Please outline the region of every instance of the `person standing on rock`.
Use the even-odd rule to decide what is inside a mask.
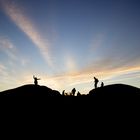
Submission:
[[[102,81],[101,86],[102,87],[104,87],[104,83]]]
[[[62,95],[63,96],[65,96],[65,90],[63,90]]]
[[[71,92],[74,97],[75,95],[76,89],[74,87]]]
[[[97,87],[97,85],[99,81],[95,76],[94,78],[94,82],[95,90]]]
[[[35,86],[39,85],[38,84],[38,80],[39,80],[41,79],[34,76],[33,77]]]

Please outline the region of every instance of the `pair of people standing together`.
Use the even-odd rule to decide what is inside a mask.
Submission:
[[[96,90],[99,80],[95,77],[94,78],[94,86]],[[103,81],[101,84],[101,87],[105,86],[104,85]]]

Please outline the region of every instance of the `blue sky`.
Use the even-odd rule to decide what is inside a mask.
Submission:
[[[59,90],[60,92],[64,89],[69,92],[74,86],[82,93],[86,93],[93,88],[93,77],[95,76],[105,83],[105,85],[119,83],[129,84],[140,88],[140,18],[140,4],[139,0],[62,0],[8,0],[0,0],[0,72],[1,76],[0,85],[0,91],[3,90],[19,86],[23,84],[28,84],[33,83],[32,75],[35,75],[41,78],[40,84]]]

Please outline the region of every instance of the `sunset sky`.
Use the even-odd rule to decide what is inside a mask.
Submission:
[[[99,87],[102,80],[106,85],[120,83],[132,85],[140,88],[140,0],[0,0],[0,91],[20,86],[24,84],[32,84],[33,80],[32,76],[35,75],[40,78],[39,84],[44,85],[62,92],[62,90],[70,91],[75,87],[79,91],[84,94],[86,93],[94,87],[94,82],[93,77],[96,77],[100,79]]]

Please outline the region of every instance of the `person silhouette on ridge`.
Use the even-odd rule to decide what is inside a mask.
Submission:
[[[75,95],[76,89],[74,87],[71,92],[74,97]]]
[[[104,87],[104,83],[102,81],[101,86],[102,87]]]
[[[96,90],[97,86],[97,85],[99,81],[96,77],[94,77],[94,82],[95,84],[94,85]]]
[[[63,90],[62,95],[65,96],[65,90]]]
[[[40,80],[40,77],[39,79],[33,75],[34,83],[36,87],[38,84],[38,80]]]
[[[81,96],[80,92],[78,90],[77,96]]]

